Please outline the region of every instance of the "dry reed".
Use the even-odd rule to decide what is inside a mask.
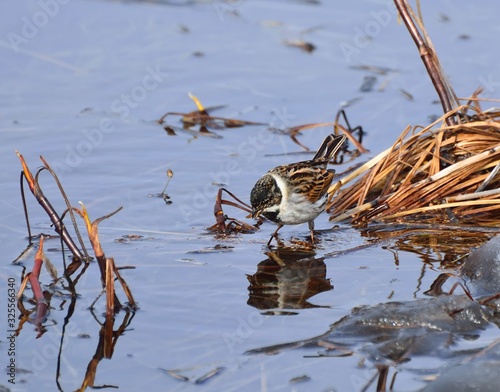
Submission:
[[[489,226],[500,224],[500,178],[497,174],[500,168],[500,110],[482,110],[477,97],[480,91],[476,91],[470,99],[458,100],[442,69],[429,37],[426,32],[420,17],[416,15],[405,0],[394,0],[404,22],[416,44],[420,55],[441,101],[445,114],[435,122],[425,127],[407,127],[392,146],[329,188],[330,200],[327,207],[333,221],[346,221],[363,225],[373,221],[405,222],[414,221],[432,223],[450,222]],[[356,179],[352,185],[346,185]]]

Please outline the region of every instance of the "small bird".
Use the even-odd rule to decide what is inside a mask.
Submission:
[[[346,139],[345,135],[336,136],[332,134],[325,138],[321,146],[312,160],[298,162],[276,167],[259,179],[251,191],[250,198],[252,209],[251,218],[257,218],[261,215],[273,222],[277,223],[278,227],[266,245],[269,246],[273,238],[277,236],[278,231],[285,225],[294,225],[308,222],[311,235],[311,240],[314,244],[314,220],[325,208],[327,201],[327,191],[333,179],[335,171],[326,169],[328,163],[342,146]]]

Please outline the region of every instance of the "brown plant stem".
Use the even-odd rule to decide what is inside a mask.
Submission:
[[[107,317],[113,315],[114,313],[115,297],[114,278],[113,263],[113,259],[107,258],[106,261],[106,301],[107,299],[106,313]]]
[[[30,190],[38,202],[46,212],[54,226],[55,231],[60,235],[63,241],[72,253],[74,257],[80,260],[85,260],[85,257],[76,245],[62,223],[60,218],[57,213],[43,193],[37,180],[33,176],[26,163],[23,157],[20,153],[16,152],[21,162],[23,169],[23,173],[29,186]]]
[[[69,214],[75,232],[86,261],[91,260],[86,250],[83,240],[81,236],[78,228],[73,210],[67,197],[63,187],[59,180],[59,179],[47,161],[40,155],[40,159],[43,163],[45,168],[52,176],[57,185],[62,196],[65,202],[67,207],[67,211]],[[61,217],[61,222],[64,217],[64,213]],[[38,183],[38,173],[36,179]]]
[[[408,2],[405,0],[393,0],[406,26],[418,49],[423,62],[439,97],[445,114],[454,109],[453,108],[450,97],[450,92],[438,65],[437,56],[424,39],[421,34],[410,14]],[[450,126],[455,125],[454,117],[448,116],[445,121]]]
[[[100,270],[102,287],[106,288],[107,296],[107,312],[110,313],[110,307],[111,296],[113,300],[112,311],[121,309],[121,304],[114,290],[114,284],[112,287],[113,294],[109,292],[109,285],[114,282],[114,276],[113,271],[107,260],[99,240],[99,235],[98,226],[101,221],[110,217],[120,211],[124,207],[120,207],[113,212],[97,219],[91,222],[86,209],[82,202],[81,204],[82,208],[81,210],[74,208],[75,211],[83,218],[86,225],[88,236],[92,246]]]

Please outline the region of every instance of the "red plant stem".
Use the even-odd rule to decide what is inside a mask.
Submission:
[[[38,280],[40,275],[41,269],[41,267],[43,263],[43,236],[40,236],[39,248],[35,256],[34,265],[31,274]]]
[[[28,278],[30,283],[30,285],[37,303],[45,302],[45,298],[39,282],[38,277],[31,273]]]
[[[48,200],[44,195],[38,182],[37,178],[33,177],[33,176],[26,163],[23,156],[17,152],[17,154],[21,162],[23,169],[23,173],[31,191],[35,198],[42,207],[45,210],[53,224],[56,232],[60,235],[64,243],[68,246],[74,257],[80,260],[85,260],[85,258],[76,245],[62,223],[60,218]]]
[[[39,243],[39,248],[35,256],[34,266],[31,272],[28,277],[32,290],[36,299],[38,303],[45,302],[44,296],[39,283],[39,278],[44,257],[43,252],[43,248],[44,238],[42,234]]]
[[[39,248],[35,256],[34,266],[31,272],[28,276],[29,282],[35,298],[37,302],[36,316],[35,319],[36,324],[41,324],[45,316],[48,309],[48,304],[46,303],[44,295],[39,282],[39,278],[44,258],[43,249],[44,238],[42,234],[39,243]]]

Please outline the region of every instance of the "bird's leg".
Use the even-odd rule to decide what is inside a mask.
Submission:
[[[278,238],[277,234],[279,230],[280,230],[282,226],[283,228],[283,224],[278,224],[278,226],[274,233],[272,235],[270,239],[267,244],[267,247],[269,247],[271,243],[273,238],[277,238],[276,239],[278,242]]]
[[[314,232],[314,221],[312,220],[313,221],[309,221],[308,224],[311,234],[311,241],[313,245],[315,243]]]

